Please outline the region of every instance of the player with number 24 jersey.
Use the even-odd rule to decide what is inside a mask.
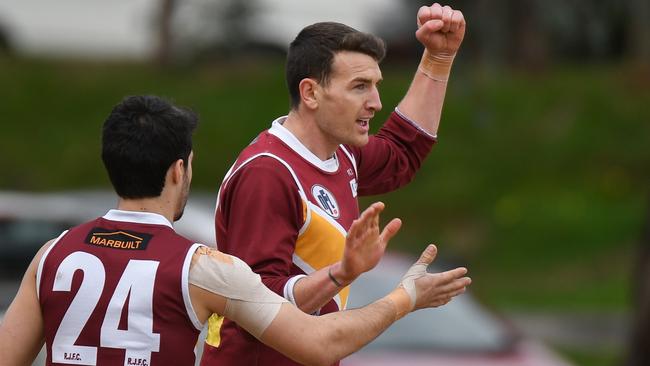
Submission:
[[[170,222],[161,215],[143,212],[110,210],[105,216],[73,228],[63,233],[42,257],[37,274],[37,284],[39,299],[43,313],[45,336],[48,353],[47,364],[118,365],[193,365],[195,357],[193,350],[202,326],[192,309],[189,293],[188,276],[192,255],[200,244],[196,244],[175,233]],[[101,347],[84,346],[98,343]]]

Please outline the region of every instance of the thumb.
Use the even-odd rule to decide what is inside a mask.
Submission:
[[[423,43],[430,37],[438,33],[444,26],[444,22],[441,20],[435,19],[437,20],[430,20],[423,24],[415,33],[416,39],[422,43]]]
[[[417,299],[417,289],[415,284],[415,280],[425,275],[426,273],[426,267],[434,260],[437,253],[436,245],[430,244],[422,253],[419,259],[407,272],[402,279],[401,285],[406,291],[408,293],[411,300],[411,306],[414,307]]]
[[[440,19],[430,19],[420,25],[418,31],[434,32],[438,31],[444,27],[444,22]]]
[[[427,247],[422,253],[416,264],[423,264],[427,266],[431,263],[432,263],[435,258],[437,254],[437,247],[433,244],[431,244],[427,246]]]

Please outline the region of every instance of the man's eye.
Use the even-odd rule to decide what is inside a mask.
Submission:
[[[365,90],[367,86],[365,85],[367,84],[359,84],[355,86],[355,89],[361,90]]]

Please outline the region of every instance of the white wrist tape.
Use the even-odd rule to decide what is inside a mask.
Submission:
[[[447,82],[448,80],[455,55],[441,54],[431,54],[425,48],[418,70],[432,80],[440,82]]]
[[[400,286],[386,296],[388,300],[392,301],[395,307],[396,311],[395,321],[401,318],[413,310],[413,306],[411,304],[411,300],[410,296],[403,287]]]
[[[416,263],[410,267],[410,268],[403,277],[400,284],[405,290],[409,296],[411,301],[411,310],[415,307],[417,295],[415,284],[415,280],[423,276],[427,273],[427,264],[421,263]]]
[[[232,260],[232,264],[209,255],[198,255],[198,259],[191,265],[189,276],[189,283],[221,296],[227,299],[224,316],[236,322],[250,333],[256,337],[260,336],[279,312],[281,305],[288,301],[265,287],[259,275],[253,272],[247,264],[234,256],[227,256]]]

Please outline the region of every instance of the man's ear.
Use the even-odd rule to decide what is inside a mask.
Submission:
[[[299,90],[302,103],[309,109],[316,109],[318,106],[318,94],[320,91],[320,86],[316,80],[310,78],[302,79],[299,85]]]
[[[183,159],[179,159],[174,162],[170,168],[172,182],[175,184],[180,184],[183,180],[186,173],[185,166]]]

